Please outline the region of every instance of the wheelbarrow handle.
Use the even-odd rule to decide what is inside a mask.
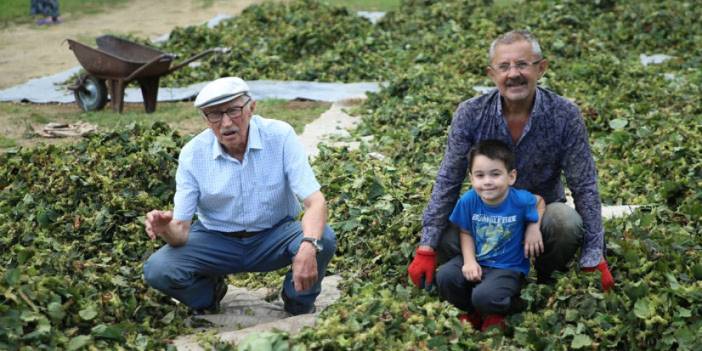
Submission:
[[[228,48],[222,48],[219,47],[215,48],[211,48],[191,57],[180,63],[171,67],[165,74],[169,74],[176,70],[181,68],[198,59],[216,52],[221,53],[226,53],[231,50]]]
[[[161,54],[150,61],[146,63],[130,74],[130,75],[123,79],[124,82],[128,82],[130,81],[139,74],[146,69],[155,64],[165,59],[169,59],[169,60],[173,58],[173,55],[167,54]]]

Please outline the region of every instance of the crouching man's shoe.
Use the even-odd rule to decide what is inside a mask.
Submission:
[[[293,316],[304,314],[315,313],[317,308],[313,305],[315,304],[309,305],[305,305],[298,302],[292,300],[283,292],[281,292],[281,297],[283,301],[284,305],[284,310],[288,313]]]
[[[225,277],[218,277],[215,286],[213,294],[213,303],[208,307],[200,309],[193,310],[193,314],[195,315],[216,314],[220,312],[220,304],[228,289],[228,285],[225,281]]]

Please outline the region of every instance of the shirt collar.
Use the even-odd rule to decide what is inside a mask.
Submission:
[[[260,134],[259,121],[260,116],[256,115],[253,115],[250,121],[248,138],[249,138],[247,146],[247,151],[250,149],[263,149],[263,145],[261,136]]]
[[[543,98],[543,92],[541,88],[537,87],[535,95],[535,98],[534,105],[530,114],[532,118],[536,116],[541,115],[544,113]]]
[[[543,106],[543,96],[542,98],[543,93],[538,85],[535,94],[535,100],[532,109],[529,114],[530,118],[543,114],[544,109]],[[500,115],[504,116],[503,111],[502,105],[501,96],[498,89],[495,89],[495,91],[497,102],[497,108],[498,116]]]
[[[251,149],[263,149],[263,145],[258,124],[259,122],[258,118],[261,118],[257,115],[252,115],[249,125],[248,140],[246,154]],[[212,130],[210,130],[213,140],[211,150],[212,158],[216,159],[219,157],[231,157],[225,151],[219,143],[217,139]]]

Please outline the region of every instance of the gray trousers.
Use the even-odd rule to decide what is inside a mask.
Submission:
[[[551,276],[554,271],[565,271],[569,262],[573,259],[577,250],[581,245],[583,234],[583,226],[581,217],[575,210],[564,203],[556,202],[547,205],[541,225],[541,229],[544,246],[544,253],[537,257],[535,264],[538,282],[547,282],[551,280]],[[437,252],[437,258],[440,265],[456,256],[461,254],[459,238],[459,228],[451,224],[443,234]]]
[[[472,313],[477,311],[484,316],[494,314],[507,314],[511,312],[512,299],[519,295],[524,279],[524,274],[514,271],[481,266],[483,274],[480,282],[468,282],[462,273],[463,257],[459,255],[454,257],[439,268],[436,277],[436,282],[441,299],[448,301],[460,309]]]

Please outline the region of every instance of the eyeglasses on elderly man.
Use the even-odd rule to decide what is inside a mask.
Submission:
[[[221,122],[225,115],[232,119],[241,117],[244,109],[249,103],[252,99],[247,95],[243,95],[247,97],[246,101],[242,105],[234,106],[230,106],[224,110],[218,111],[202,112],[203,117],[210,123],[215,124]]]

